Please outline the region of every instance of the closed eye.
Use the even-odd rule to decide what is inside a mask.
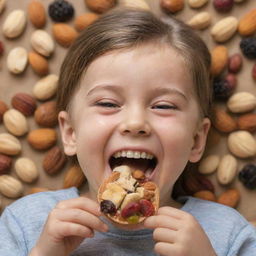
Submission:
[[[151,108],[154,109],[175,109],[173,110],[177,109],[177,107],[173,105],[161,104],[162,105],[158,104],[160,105],[156,105]]]
[[[114,103],[110,102],[97,102],[95,105],[97,106],[109,108],[114,108],[118,107],[118,105]]]

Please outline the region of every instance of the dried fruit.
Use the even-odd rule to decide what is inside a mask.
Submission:
[[[198,169],[199,173],[204,174],[210,174],[216,171],[216,170],[218,166],[220,161],[220,157],[217,155],[209,155],[201,160]]]
[[[56,146],[54,147],[48,151],[44,157],[43,162],[43,168],[45,172],[52,175],[55,174],[61,170],[66,162],[66,157],[64,153],[61,149],[60,147]]]
[[[34,98],[34,97],[27,93],[16,93],[13,97],[11,101],[12,107],[19,111],[26,116],[31,116],[34,112],[36,108],[36,102]]]
[[[75,24],[74,24],[76,29],[80,32],[81,31],[96,21],[99,17],[100,16],[94,13],[90,12],[89,13],[85,13],[79,16],[75,19]]]
[[[211,17],[210,13],[206,12],[200,12],[191,18],[187,23],[190,26],[194,29],[198,29],[201,30],[206,28],[210,25],[211,21]]]
[[[239,22],[238,29],[239,33],[243,36],[248,36],[253,35],[256,31],[256,8],[255,8],[251,10],[242,17]]]
[[[216,46],[211,52],[211,57],[212,61],[211,66],[211,73],[213,76],[217,76],[218,75],[224,70],[228,63],[228,50],[225,46],[219,45],[221,46]]]
[[[8,110],[8,107],[5,102],[4,102],[0,100],[0,122],[1,124],[4,113]]]
[[[29,63],[32,68],[37,74],[41,76],[43,75],[47,75],[49,71],[48,62],[46,58],[45,58],[41,55],[35,52],[30,52],[28,55],[28,57]]]
[[[18,155],[21,151],[21,144],[19,140],[17,138],[10,134],[6,133],[1,133],[0,136],[0,153],[2,153],[8,155]]]
[[[0,175],[6,174],[10,171],[12,163],[12,158],[8,156],[1,154],[0,155]]]
[[[59,22],[64,22],[70,20],[74,15],[75,10],[74,9],[73,5],[69,2],[65,0],[56,0],[50,4],[48,8],[48,11],[49,15],[54,21]]]
[[[193,196],[200,199],[205,200],[211,201],[215,202],[216,201],[216,197],[214,193],[212,191],[206,190],[203,190],[196,192]]]
[[[84,0],[85,3],[88,8],[92,11],[98,13],[103,13],[114,7],[117,3],[117,0]]]
[[[65,174],[63,184],[63,188],[69,188],[74,186],[75,187],[79,188],[86,180],[86,178],[80,166],[78,165],[74,165],[70,167]]]
[[[4,51],[4,46],[2,41],[0,41],[0,55],[2,55]]]
[[[252,70],[252,77],[256,82],[256,64],[254,64]]]
[[[175,13],[182,10],[184,7],[184,0],[161,0],[160,3],[161,8],[165,11],[168,12]]]
[[[215,77],[213,81],[213,89],[214,99],[217,100],[225,100],[229,98],[233,93],[235,88],[227,79],[222,79],[224,78]]]
[[[246,164],[239,173],[238,177],[241,182],[243,183],[246,188],[251,189],[255,189],[256,187],[256,165],[254,164]]]
[[[28,16],[31,22],[35,27],[40,28],[44,27],[46,23],[46,14],[45,9],[43,5],[40,1],[34,0],[33,0],[29,3],[28,8]]]
[[[155,213],[155,209],[151,201],[145,199],[141,199],[139,202],[140,207],[140,211],[143,216],[148,217],[154,214]]]
[[[250,37],[246,38],[243,38],[240,43],[240,47],[245,57],[249,58],[250,59],[255,59],[256,57],[256,37]]]
[[[101,200],[100,207],[101,212],[105,213],[105,214],[109,213],[107,214],[115,214],[117,210],[115,205],[109,200],[103,200],[102,202]]]
[[[36,109],[34,116],[36,123],[41,126],[46,127],[54,127],[56,124],[57,126],[58,119],[58,115],[56,107],[56,101],[50,101],[42,104]]]
[[[11,198],[17,198],[21,196],[22,196],[24,188],[21,182],[15,178],[9,175],[1,175],[0,178],[0,193],[1,193],[5,196]]]
[[[231,10],[233,6],[234,1],[232,0],[214,0],[213,3],[214,6],[217,11],[222,12],[227,12]]]
[[[229,72],[233,73],[237,73],[241,70],[242,64],[242,56],[238,53],[236,53],[231,56],[230,57],[228,61],[228,68]]]
[[[240,192],[236,189],[229,189],[225,191],[218,197],[217,202],[225,205],[231,207],[235,208],[237,205],[240,199]]]
[[[139,222],[140,216],[138,215],[133,215],[131,216],[127,218],[126,217],[127,222],[131,224],[137,224]]]
[[[141,204],[140,204],[137,202],[132,202],[128,204],[122,209],[121,214],[121,215],[123,218],[127,218],[136,214],[139,214],[141,209]]]
[[[28,55],[26,49],[22,47],[16,47],[9,52],[7,59],[7,64],[8,70],[14,74],[18,74],[22,73],[25,69],[27,65],[28,59]]]
[[[254,113],[250,113],[246,114],[239,116],[237,121],[239,129],[241,130],[245,130],[251,132],[255,132],[256,130],[256,114]]]

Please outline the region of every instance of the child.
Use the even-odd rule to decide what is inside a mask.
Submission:
[[[254,228],[236,211],[226,206],[190,197],[182,197],[176,202],[170,197],[174,184],[188,163],[198,162],[203,153],[206,139],[210,124],[209,118],[211,99],[211,92],[209,78],[210,55],[204,43],[185,25],[170,17],[167,25],[149,12],[129,9],[123,9],[109,12],[84,31],[71,47],[65,59],[61,69],[58,93],[59,121],[64,149],[67,155],[76,157],[88,180],[88,191],[79,197],[77,189],[73,188],[54,192],[45,192],[25,197],[6,208],[1,218],[0,229],[0,256],[25,255],[35,256],[94,255],[132,255],[213,256],[256,255],[256,236]],[[97,200],[97,191],[103,180],[110,175],[113,167],[119,164],[124,164],[144,170],[159,187],[160,193],[160,207],[156,214],[147,218],[142,224],[135,224],[128,228],[111,223],[100,212]],[[114,157],[119,152],[123,155],[119,160]],[[140,159],[144,157],[154,158],[154,161]]]

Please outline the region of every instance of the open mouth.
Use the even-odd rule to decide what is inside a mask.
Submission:
[[[125,165],[129,166],[132,170],[140,170],[144,172],[146,177],[150,178],[157,164],[157,158],[153,155],[146,152],[133,151],[129,150],[122,150],[124,151],[119,151],[112,155],[109,160],[109,164],[112,170],[116,167],[121,165]]]

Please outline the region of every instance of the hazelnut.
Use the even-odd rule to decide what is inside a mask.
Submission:
[[[5,102],[4,102],[0,100],[0,124],[2,122],[4,113],[8,110],[8,107]]]
[[[117,2],[116,0],[84,0],[86,5],[90,10],[95,12],[98,13],[103,13],[107,11],[115,6]]]
[[[8,156],[1,154],[0,155],[0,175],[7,174],[10,170],[12,163],[12,158]]]

